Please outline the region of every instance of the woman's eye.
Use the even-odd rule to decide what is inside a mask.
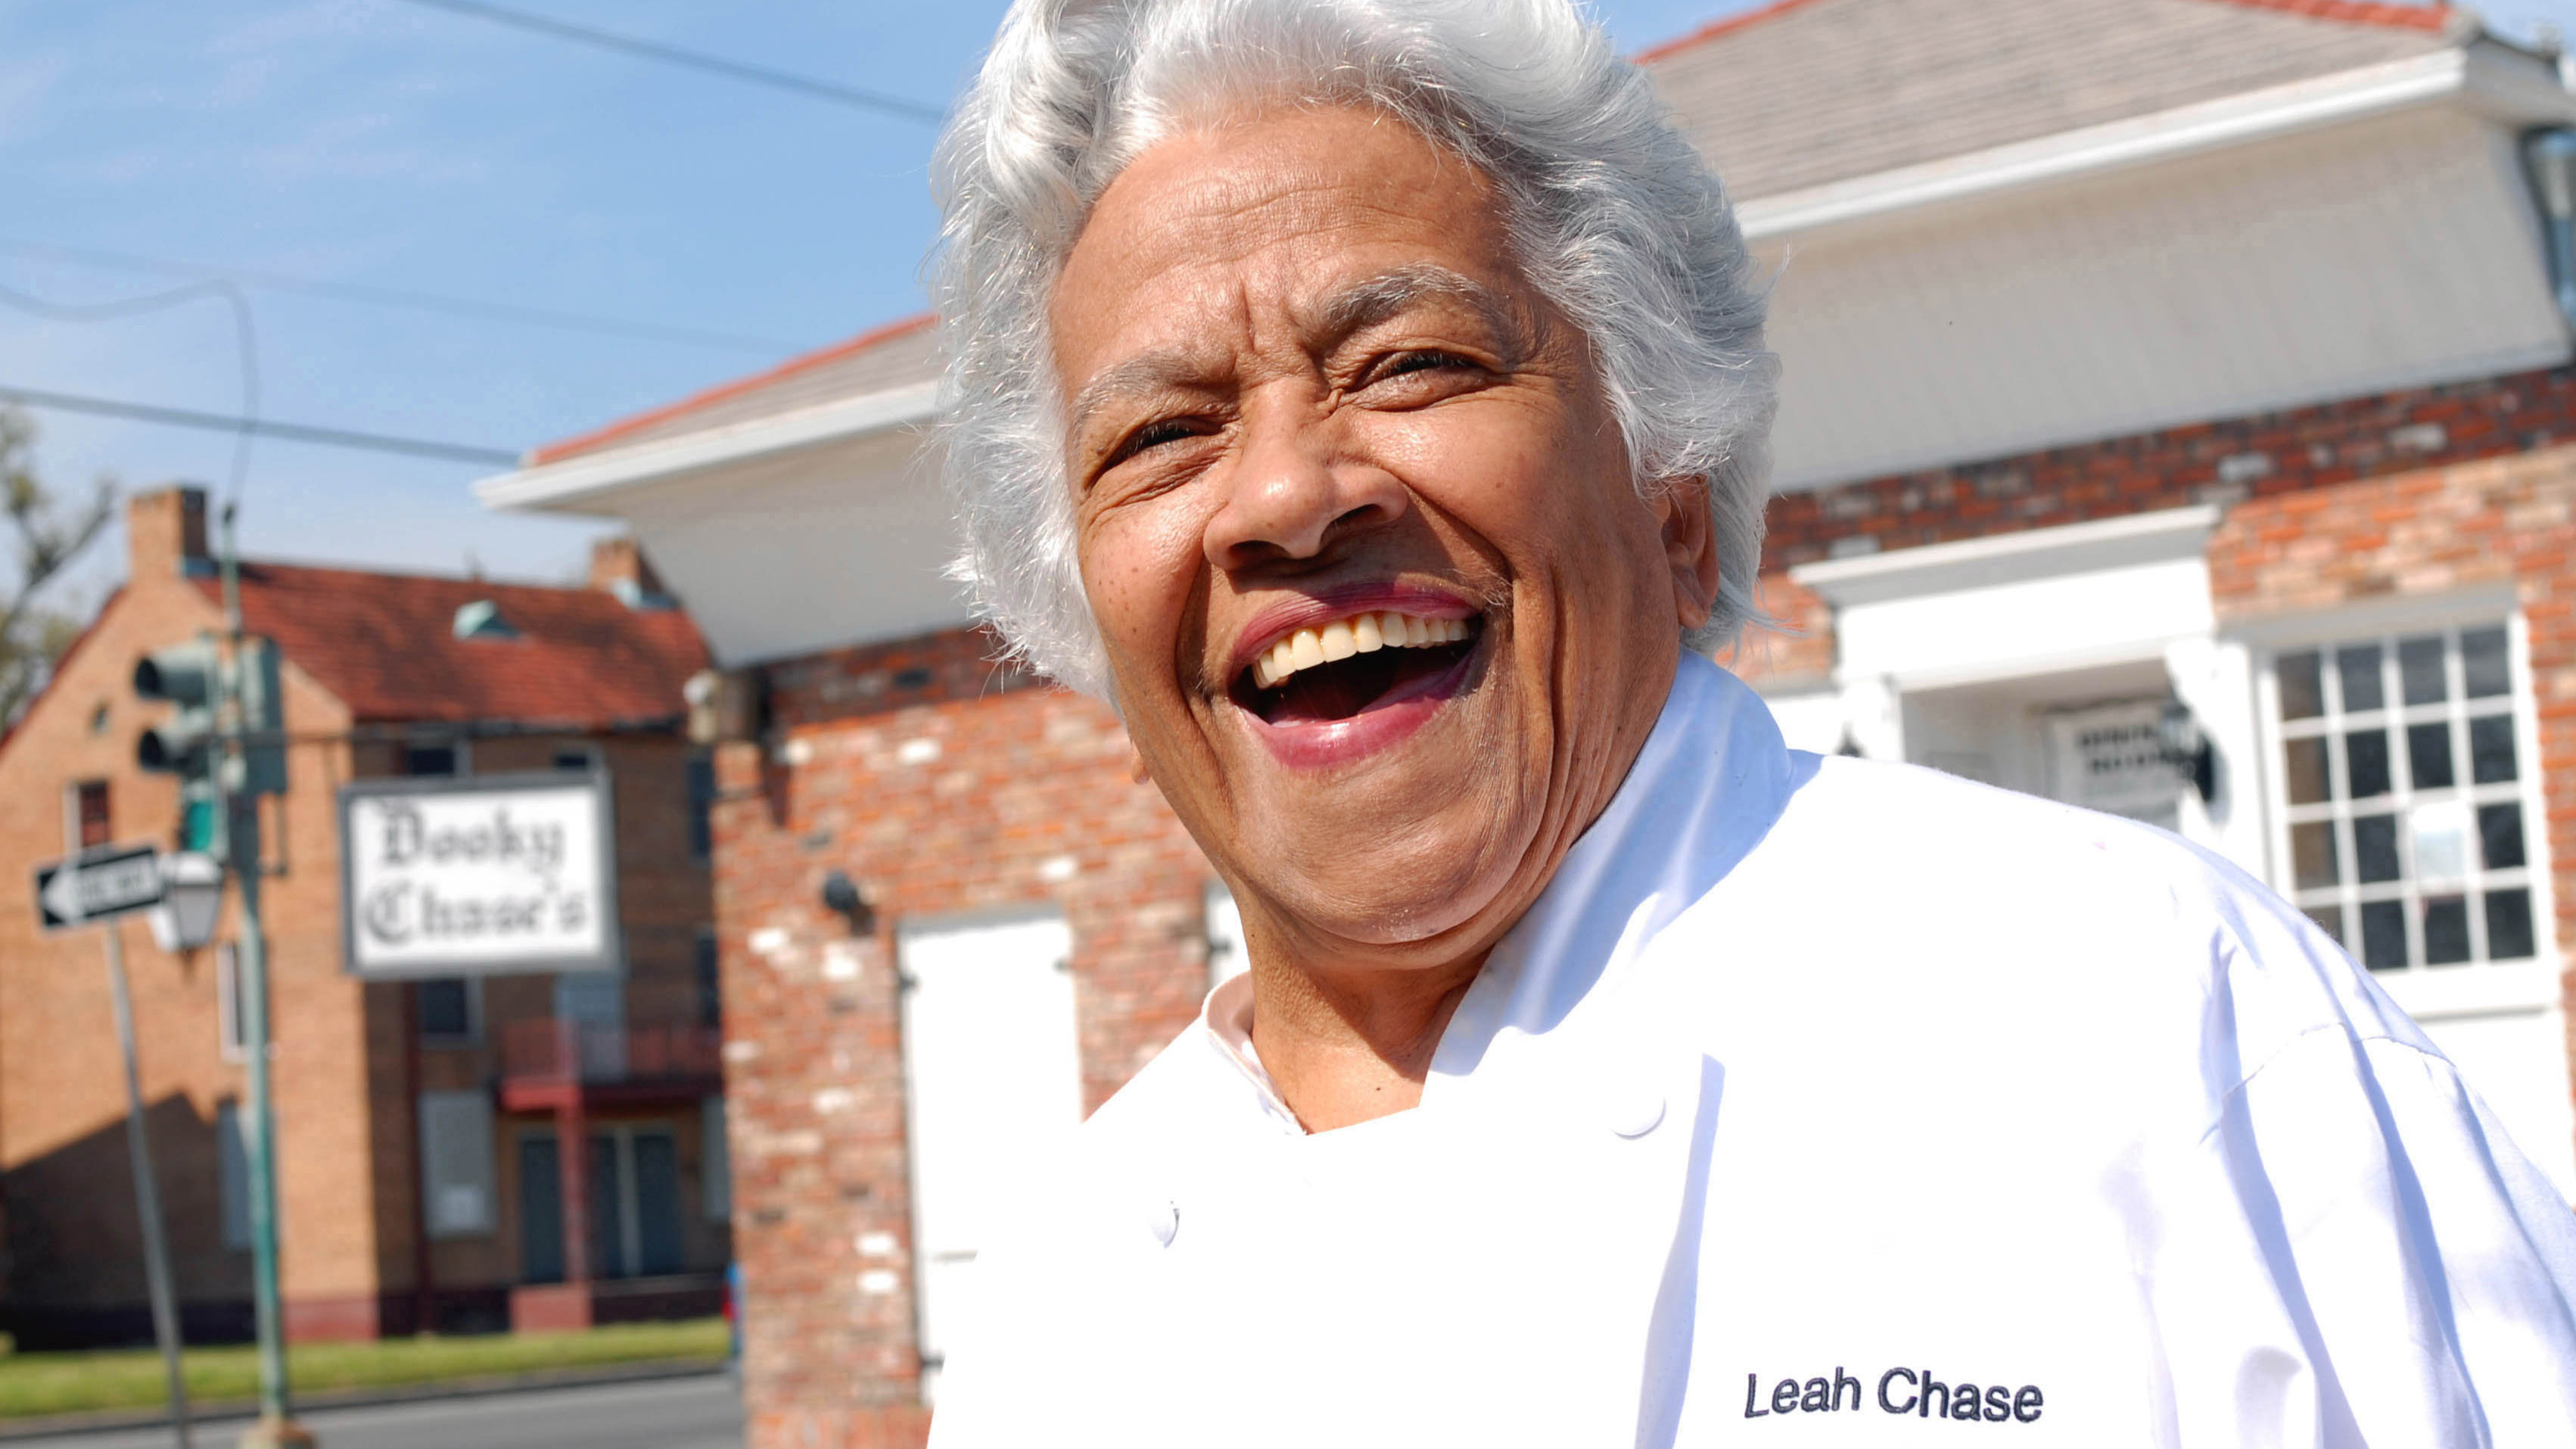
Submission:
[[[1174,419],[1150,423],[1130,434],[1114,448],[1108,461],[1113,466],[1150,449],[1196,435],[1198,429],[1185,420]]]
[[[1399,354],[1391,358],[1376,371],[1375,380],[1382,380],[1419,372],[1474,367],[1474,363],[1458,354],[1434,349],[1424,349]]]

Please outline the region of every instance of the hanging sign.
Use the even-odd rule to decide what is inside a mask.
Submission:
[[[2066,803],[2171,827],[2183,784],[2161,729],[2167,702],[2160,697],[2112,702],[2052,712],[2044,718],[2051,747],[2053,794]]]
[[[376,979],[622,969],[609,780],[604,770],[464,778],[398,778],[353,782],[340,790],[345,966],[355,976]]]

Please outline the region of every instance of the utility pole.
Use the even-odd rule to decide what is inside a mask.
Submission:
[[[103,933],[115,1023],[121,1050],[128,1101],[128,1146],[137,1197],[138,1215],[145,1243],[147,1280],[155,1336],[163,1357],[176,1449],[194,1449],[186,1394],[181,1341],[157,1184],[149,1151],[138,1069],[134,1020],[119,923],[110,918]]]
[[[241,905],[236,953],[242,999],[239,1005],[247,1061],[247,1108],[240,1127],[246,1164],[259,1370],[259,1417],[240,1440],[245,1449],[302,1449],[315,1439],[292,1420],[282,1327],[275,1118],[271,1082],[269,994],[261,894],[264,881],[258,798],[285,792],[288,777],[278,653],[272,641],[245,634],[232,505],[221,513],[220,557],[225,639],[204,636],[155,652],[137,663],[133,683],[139,697],[176,706],[170,719],[143,732],[135,750],[140,769],[180,776],[183,848],[208,855],[238,883]]]
[[[247,1062],[249,1109],[245,1141],[259,1373],[259,1418],[242,1434],[241,1449],[303,1449],[317,1441],[293,1420],[282,1330],[274,1112],[271,1086],[269,996],[261,895],[263,866],[255,756],[262,749],[247,737],[251,727],[268,724],[245,716],[275,712],[274,652],[262,641],[262,659],[254,662],[242,619],[234,503],[225,503],[220,518],[220,573],[229,649],[226,668],[220,671],[221,760],[215,772],[222,852],[232,865],[242,901],[236,957],[243,994],[241,1013]],[[270,677],[260,680],[256,664],[267,663]]]

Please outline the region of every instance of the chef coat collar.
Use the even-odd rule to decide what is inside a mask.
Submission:
[[[1657,723],[1607,808],[1575,843],[1532,908],[1496,946],[1443,1033],[1425,1085],[1425,1104],[1452,1093],[1469,1074],[1504,1066],[1613,995],[1647,942],[1708,891],[1756,845],[1780,814],[1799,777],[1769,710],[1752,690],[1704,657],[1685,652]],[[1265,1114],[1293,1132],[1303,1132],[1251,1047],[1252,979],[1247,971],[1211,991],[1195,1030],[1239,1074]]]
[[[1456,1090],[1472,1073],[1493,1073],[1614,999],[1647,943],[1719,882],[1769,832],[1798,781],[1782,737],[1760,696],[1706,658],[1685,651],[1659,720],[1610,804],[1569,851],[1546,890],[1494,950],[1443,1033],[1424,1088],[1426,1105]]]

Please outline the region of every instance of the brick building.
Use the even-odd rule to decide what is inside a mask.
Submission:
[[[686,740],[683,684],[706,664],[703,644],[625,543],[595,553],[593,588],[550,588],[267,563],[242,566],[245,624],[281,648],[290,788],[263,802],[286,1329],[297,1340],[502,1325],[533,1308],[561,1317],[595,1298],[600,1315],[715,1311],[729,1248],[701,756]],[[595,769],[613,780],[625,974],[366,984],[344,973],[336,787],[369,776]],[[5,1323],[22,1347],[125,1340],[149,1335],[143,1268],[123,1133],[126,1105],[97,930],[41,936],[25,889],[0,897],[0,1163],[10,1271]],[[129,575],[0,749],[0,879],[25,882],[35,862],[103,841],[178,844],[182,816],[174,780],[135,767],[136,736],[158,716],[131,687],[138,658],[223,625],[202,491],[176,487],[128,504]],[[191,1337],[247,1336],[250,1327],[248,1225],[235,1113],[245,1091],[230,947],[239,928],[230,901],[215,947],[164,955],[134,921],[122,927],[134,986],[142,1083],[183,1313]],[[566,1103],[590,1108],[594,1213],[589,1271],[565,1263],[554,1122]]]
[[[1771,337],[1786,369],[1763,592],[1788,625],[1727,661],[1766,694],[1795,746],[1901,758],[2166,824],[2269,879],[2338,936],[2459,1060],[2535,1160],[2576,1199],[2565,953],[2576,929],[2576,369],[2570,369],[2571,220],[2525,143],[2576,118],[2555,58],[2493,39],[2461,12],[2337,0],[1784,0],[1641,56],[1685,127],[1731,182],[1756,251],[1778,270]],[[911,320],[532,455],[479,490],[491,506],[620,517],[690,597],[728,681],[727,741],[718,750],[717,893],[749,1312],[747,1382],[755,1446],[904,1442],[920,1432],[990,1169],[1095,1105],[1180,1027],[1237,956],[1230,902],[1150,787],[1131,784],[1109,711],[998,669],[939,568],[955,549],[942,502],[917,465],[938,362],[926,320]]]

